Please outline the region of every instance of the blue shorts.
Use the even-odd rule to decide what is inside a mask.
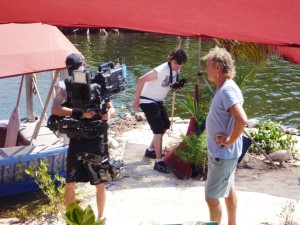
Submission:
[[[237,164],[238,159],[216,159],[210,156],[208,156],[208,171],[206,183],[205,188],[205,197],[207,198],[216,199],[226,197],[228,197],[230,191],[234,186],[234,175]]]
[[[170,121],[165,107],[162,102],[154,102],[152,103],[142,103],[141,102],[140,107],[144,113],[152,131],[153,131],[154,134],[161,134],[165,133],[166,130],[170,128]]]

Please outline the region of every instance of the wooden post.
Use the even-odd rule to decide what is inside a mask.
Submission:
[[[175,101],[176,91],[173,91],[172,105],[171,118],[171,131],[173,131],[173,122],[174,118],[173,120],[174,114]]]

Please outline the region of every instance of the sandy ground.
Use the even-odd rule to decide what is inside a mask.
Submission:
[[[105,213],[107,220],[107,225],[138,225],[146,221],[154,221],[160,224],[181,224],[188,221],[209,221],[209,213],[204,198],[204,188],[205,182],[198,179],[180,180],[173,173],[167,174],[161,174],[153,169],[154,160],[143,157],[144,152],[150,141],[152,134],[147,124],[143,124],[121,134],[120,139],[123,140],[124,150],[123,158],[125,165],[125,169],[117,180],[110,182],[107,186],[107,201]],[[289,201],[296,202],[296,199],[300,199],[300,165],[299,161],[295,161],[293,166],[289,165],[278,170],[274,169],[267,163],[247,155],[246,160],[252,162],[254,169],[238,168],[236,174],[236,188],[238,196],[238,206],[237,219],[239,225],[277,225],[284,224],[284,218],[278,217]],[[185,134],[188,126],[188,122],[176,122],[173,126],[173,131],[169,130],[164,137],[164,148],[169,147],[180,141],[180,134]],[[89,194],[84,196],[83,207],[89,204],[96,212],[95,193],[94,188],[87,184],[80,184],[80,189]],[[46,224],[66,224],[61,220],[53,221],[33,221],[26,223],[31,225]],[[300,224],[300,202],[299,202],[294,213],[293,225]],[[226,211],[223,199],[221,200],[224,210],[222,221],[222,225],[227,223],[227,218]]]
[[[143,221],[154,221],[164,224],[177,224],[189,221],[209,221],[209,213],[204,198],[204,189],[205,181],[192,179],[188,180],[179,180],[173,173],[169,174],[162,174],[153,170],[154,160],[143,157],[144,151],[148,145],[152,136],[151,132],[146,124],[133,130],[123,133],[122,136],[126,143],[124,156],[124,160],[126,167],[119,180],[113,182],[108,189],[107,206],[106,215],[108,219],[108,225],[118,225],[125,224],[132,225],[139,224]],[[247,159],[254,161],[254,169],[237,169],[236,178],[236,187],[239,199],[238,212],[238,224],[244,225],[275,224],[283,224],[283,219],[278,216],[288,201],[295,202],[295,199],[300,199],[300,166],[289,166],[277,170],[259,160]],[[180,139],[180,134],[185,134],[188,123],[175,123],[173,127],[173,131],[168,131],[164,138],[164,146],[169,146]],[[294,215],[294,224],[300,224],[300,204],[298,204]],[[222,224],[227,224],[226,210],[224,209]],[[223,207],[225,206],[222,200]]]

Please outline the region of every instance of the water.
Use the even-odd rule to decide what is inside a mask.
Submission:
[[[137,78],[158,65],[166,61],[167,57],[171,50],[179,44],[178,37],[153,34],[133,33],[126,33],[114,34],[110,33],[107,37],[91,34],[90,36],[74,34],[67,37],[82,53],[85,57],[87,62],[87,68],[92,71],[96,71],[98,66],[103,63],[109,61],[124,63],[127,65],[127,88],[124,92],[114,95],[113,102],[119,114],[131,111],[131,107],[134,96]],[[255,118],[261,120],[265,120],[269,119],[278,122],[282,122],[283,125],[300,129],[300,65],[292,64],[278,58],[273,58],[268,61],[267,66],[257,74],[255,79],[242,88],[245,100],[245,109],[249,118]],[[186,118],[190,116],[177,102],[184,100],[186,94],[194,95],[194,86],[198,81],[197,72],[204,70],[205,61],[201,62],[200,68],[198,68],[198,40],[194,39],[182,38],[182,46],[188,54],[188,62],[181,70],[182,77],[188,78],[188,82],[184,90],[176,94],[176,101],[174,115]],[[0,79],[1,93],[0,100],[1,108],[0,119],[8,119],[16,104],[21,76],[8,79]],[[44,103],[50,86],[50,74],[37,75],[39,93]],[[21,99],[20,108],[20,118],[26,117],[25,94],[23,94]],[[202,55],[214,46],[214,42],[202,41]],[[35,98],[36,115],[40,115],[42,110],[37,95]],[[172,96],[171,91],[165,102],[170,112],[171,109]],[[201,78],[200,81],[200,92],[203,93],[209,90]],[[207,106],[210,100],[209,97],[203,97],[200,102]],[[47,115],[51,114],[47,109]]]

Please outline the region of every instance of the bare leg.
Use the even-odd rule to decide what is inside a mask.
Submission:
[[[151,142],[151,143],[149,147],[153,149],[156,148],[154,146],[154,142],[155,136],[154,134]]]
[[[221,223],[222,213],[222,207],[220,203],[219,199],[214,199],[206,198],[206,201],[209,208],[210,218],[211,221],[216,221],[218,225],[222,224]]]
[[[104,213],[104,211],[106,200],[106,194],[105,183],[101,183],[101,184],[96,185],[96,199],[98,211],[98,218],[99,218],[103,217]]]
[[[153,141],[156,155],[156,159],[161,159],[162,157],[161,158],[162,150],[162,140],[163,134],[154,134]]]
[[[70,205],[70,204],[75,202],[75,192],[76,182],[71,182],[73,183],[66,183],[65,188],[65,205],[66,207]]]
[[[227,198],[225,198],[225,202],[227,210],[228,218],[228,225],[236,225],[236,220],[237,202],[237,198],[236,193],[234,189],[231,189]]]

